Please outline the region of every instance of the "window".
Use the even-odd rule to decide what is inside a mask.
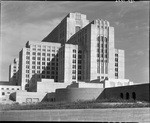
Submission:
[[[35,60],[35,57],[32,57],[32,60]]]
[[[76,79],[76,76],[72,76],[72,79]]]
[[[50,56],[50,53],[48,53],[47,56]]]
[[[36,55],[35,51],[34,53],[33,51],[32,55]]]
[[[6,89],[9,90],[9,88]]]
[[[42,56],[45,56],[45,53],[42,53]]]
[[[19,88],[16,89],[19,90]]]
[[[73,60],[73,63],[76,63],[76,60]]]
[[[115,63],[115,66],[118,66],[118,63]]]
[[[32,69],[35,69],[35,66],[32,66]]]
[[[32,70],[32,73],[35,73],[35,70]]]
[[[78,80],[81,80],[81,76],[78,76]]]
[[[26,65],[26,68],[29,69],[29,65]]]
[[[73,65],[72,68],[76,68],[76,65]]]
[[[47,74],[50,74],[50,71],[47,71]]]
[[[45,62],[42,62],[42,65],[45,65]]]
[[[37,62],[37,65],[40,65],[40,62]]]
[[[56,73],[53,71],[50,73],[54,75]]]
[[[80,27],[78,26],[75,27],[75,32],[78,32],[80,29]]]
[[[81,64],[83,62],[80,60],[78,60],[78,64]]]
[[[50,61],[50,58],[47,58],[47,61]]]
[[[29,74],[26,74],[26,78],[29,78]],[[13,90],[13,89],[12,88],[12,90]]]
[[[136,97],[136,93],[134,91],[132,94],[132,97],[135,101]]]
[[[14,90],[14,88],[11,89]]]
[[[82,57],[82,55],[79,55],[78,58],[81,59]]]
[[[115,61],[118,62],[118,58],[115,58]]]
[[[76,50],[73,50],[73,53],[76,53]]]
[[[47,78],[50,78],[50,76],[47,76]]]
[[[37,66],[37,69],[40,69],[40,66]]]
[[[45,71],[42,71],[42,74],[45,74]]]
[[[45,78],[45,75],[42,75],[42,78]]]
[[[82,52],[83,51],[79,50],[78,53],[81,54]]]
[[[26,55],[30,55],[30,52],[26,52]]]
[[[5,95],[5,92],[2,92],[2,95]]]
[[[7,94],[10,94],[10,92],[7,92]]]
[[[26,70],[26,73],[29,73],[29,70]]]
[[[81,71],[78,71],[78,74],[81,74]]]
[[[73,58],[76,58],[76,54],[73,54]]]
[[[1,90],[4,90],[4,88],[1,88]]]
[[[76,74],[76,70],[74,70],[73,69],[72,74]]]
[[[35,64],[35,61],[32,61],[32,64]]]
[[[118,73],[115,73],[115,76],[118,76]]]
[[[56,54],[52,54],[52,57],[56,56],[54,55]]]
[[[46,51],[46,49],[42,49],[42,51]]]
[[[26,56],[26,59],[30,59],[30,57],[28,56]]]
[[[37,55],[41,55],[41,53],[37,53]]]
[[[81,66],[78,66],[78,69],[81,69]]]
[[[42,57],[42,60],[45,61],[45,59],[46,58]]]
[[[37,57],[37,60],[40,60],[40,57]]]
[[[100,76],[97,76],[97,79],[100,79]]]
[[[52,66],[55,66],[55,63],[53,61]]]

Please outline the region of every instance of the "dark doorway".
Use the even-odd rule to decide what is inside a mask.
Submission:
[[[120,96],[123,100],[123,93],[120,93]]]
[[[127,101],[129,98],[129,93],[127,91],[126,96]]]
[[[136,99],[136,93],[134,91],[132,94],[132,97],[135,101]]]

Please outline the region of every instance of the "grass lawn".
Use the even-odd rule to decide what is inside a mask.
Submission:
[[[150,107],[150,103],[148,102],[143,102],[131,100],[126,100],[110,99],[105,99],[97,101],[95,100],[89,101],[85,101],[69,102],[41,102],[33,104],[17,104],[19,103],[12,104],[0,104],[0,110],[32,110],[49,109],[87,109],[104,108],[135,108],[146,107]]]

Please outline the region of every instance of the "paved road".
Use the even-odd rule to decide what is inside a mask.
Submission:
[[[59,109],[53,110],[20,110],[4,111],[0,111],[0,121],[91,121],[110,122],[139,122],[143,123],[145,122],[150,123],[150,108],[119,108],[115,109],[67,109],[57,110]]]

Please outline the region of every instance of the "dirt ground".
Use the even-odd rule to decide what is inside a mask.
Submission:
[[[143,123],[145,122],[149,123],[150,121],[150,108],[119,108],[115,109],[111,108],[109,109],[68,109],[44,110],[18,110],[4,111],[0,111],[0,121],[91,121],[108,122],[139,122]]]

